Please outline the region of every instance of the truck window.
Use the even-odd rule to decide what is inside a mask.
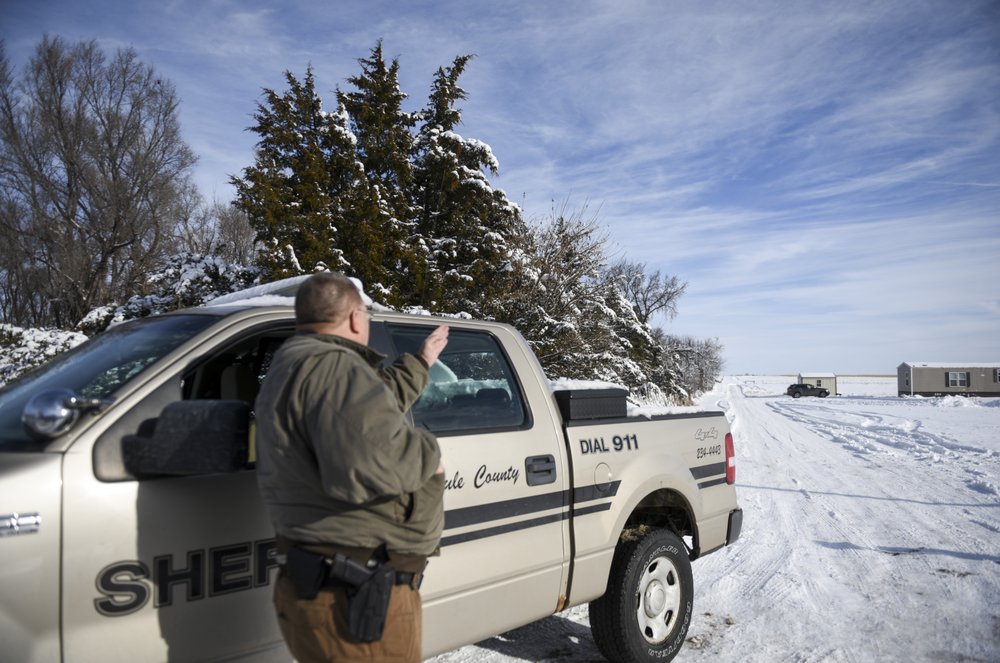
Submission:
[[[251,418],[248,443],[249,449],[247,468],[252,467],[256,461],[254,413],[253,409],[259,389],[275,353],[285,340],[294,333],[294,328],[287,326],[270,329],[243,339],[188,369],[182,379],[182,399],[243,400],[251,407]]]
[[[272,329],[265,333],[246,338],[200,362],[186,371],[183,378],[182,398],[186,400],[201,399],[243,400],[253,407],[260,384],[267,372],[274,354],[287,337],[294,333],[294,329],[288,327],[284,329]]]
[[[199,356],[195,351],[182,370],[177,371],[142,401],[125,413],[101,435],[95,446],[95,475],[100,480],[109,482],[135,480],[136,476],[127,468],[122,444],[141,445],[155,437],[158,418],[166,406],[177,401],[244,400],[252,409],[261,382],[269,367],[273,355],[287,337],[294,333],[293,325],[288,322],[262,324],[254,329],[241,331],[226,338],[212,337],[218,340],[210,352]],[[248,462],[244,469],[251,469],[255,462],[255,428],[251,412],[248,434]],[[218,321],[215,316],[209,321]]]
[[[22,427],[21,414],[26,402],[37,393],[56,388],[66,388],[88,398],[107,398],[151,364],[173,350],[218,319],[212,315],[178,315],[150,317],[125,323],[107,330],[47,363],[0,390],[0,451],[17,450],[41,450],[43,446],[31,440]]]
[[[528,424],[527,411],[513,370],[499,343],[490,333],[451,328],[448,345],[430,371],[430,383],[411,411],[414,423],[435,433],[449,433],[522,428]],[[416,353],[433,327],[388,325],[389,335],[397,353]]]

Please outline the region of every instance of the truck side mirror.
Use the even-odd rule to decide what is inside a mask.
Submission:
[[[185,400],[168,404],[154,423],[152,435],[128,435],[122,439],[122,450],[125,467],[131,474],[139,478],[162,476],[191,476],[235,472],[246,468],[249,451],[250,405],[240,400]]]
[[[63,388],[44,391],[35,395],[25,404],[21,418],[24,429],[33,439],[41,441],[53,439],[70,430],[78,420],[81,412],[99,409],[111,403],[111,401],[83,397],[68,389]]]

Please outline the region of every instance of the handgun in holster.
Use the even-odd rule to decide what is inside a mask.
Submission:
[[[351,637],[359,642],[373,642],[381,639],[393,587],[396,583],[396,571],[386,563],[372,560],[366,565],[340,553],[329,557],[292,546],[288,551],[285,569],[294,586],[296,595],[299,599],[312,600],[323,587],[335,583],[345,584],[348,601],[348,626]]]

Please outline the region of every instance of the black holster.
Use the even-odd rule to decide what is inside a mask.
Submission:
[[[335,583],[345,585],[348,602],[348,626],[351,637],[359,642],[373,642],[381,639],[393,587],[396,583],[396,572],[385,563],[376,563],[371,568],[339,553],[331,557],[315,553],[294,546],[288,549],[285,570],[293,584],[297,598],[307,600],[314,599],[322,587]]]
[[[348,587],[347,594],[349,598],[348,607],[348,623],[351,636],[360,642],[374,642],[381,639],[383,632],[396,574],[392,568],[385,564],[379,564],[368,579],[356,587]]]

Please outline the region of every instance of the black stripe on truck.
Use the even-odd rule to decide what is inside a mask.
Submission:
[[[726,483],[725,475],[727,467],[725,462],[720,462],[691,468],[691,472],[694,479],[699,482],[698,487],[702,489]],[[699,481],[709,477],[716,477],[723,474],[722,478],[716,478],[707,481]]]
[[[560,512],[453,535],[447,535],[442,538],[441,545],[448,546],[558,522],[569,517],[568,490],[470,507],[448,510],[445,514],[444,530],[485,523],[561,508]],[[611,506],[611,501],[582,507],[579,505],[616,496],[621,481],[605,484],[606,490],[600,490],[595,484],[573,490],[575,514],[579,516],[609,510]]]

